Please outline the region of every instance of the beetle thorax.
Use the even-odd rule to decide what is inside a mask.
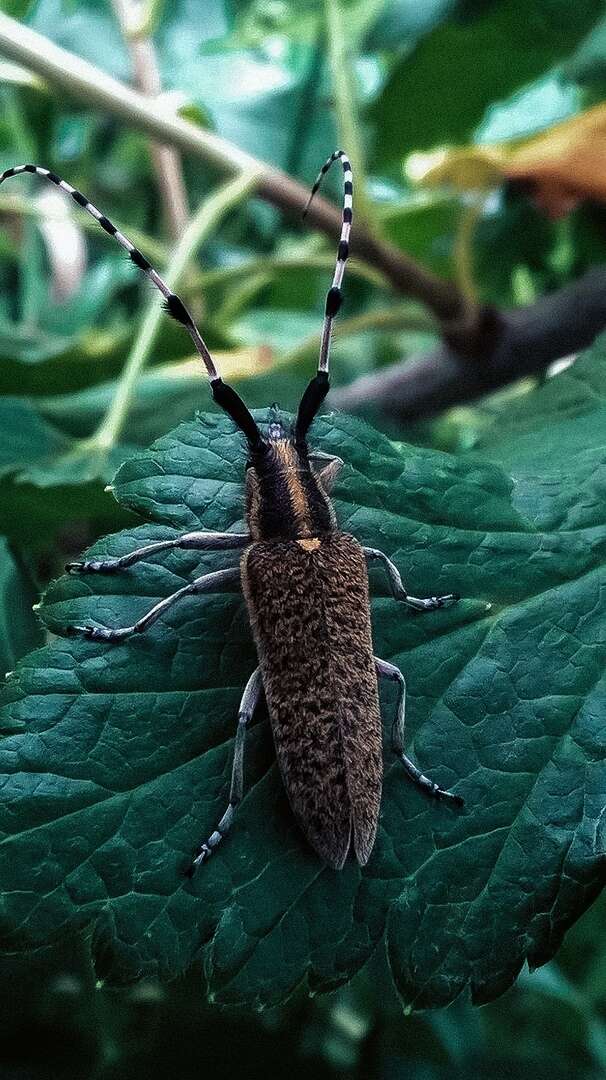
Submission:
[[[306,446],[297,445],[288,437],[270,438],[266,442],[264,452],[255,456],[246,473],[247,518],[252,538],[256,540],[277,539],[308,539],[327,534],[335,528],[335,517],[330,501],[311,465]]]

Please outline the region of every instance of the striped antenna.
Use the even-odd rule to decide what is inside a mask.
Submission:
[[[132,243],[127,237],[123,234],[78,190],[52,172],[43,167],[31,164],[24,164],[7,169],[0,176],[0,184],[10,177],[24,173],[31,173],[49,181],[64,191],[81,207],[111,236],[125,249],[134,265],[143,271],[162,294],[167,312],[187,330],[202,360],[212,385],[221,379],[210,353],[190,313],[178,295],[171,290],[145,257]]]
[[[313,199],[321,184],[323,178],[335,161],[340,160],[343,168],[343,201],[342,224],[335,268],[332,284],[327,294],[325,312],[318,365],[318,372],[328,373],[331,337],[333,321],[339,310],[342,302],[341,287],[349,251],[349,240],[352,222],[353,176],[351,165],[345,153],[341,150],[337,150],[326,160],[319,173],[313,186],[303,214],[305,218]]]
[[[294,436],[296,441],[305,446],[309,428],[329,389],[329,359],[332,329],[332,325],[342,303],[341,285],[349,252],[349,239],[352,221],[353,175],[349,160],[343,151],[337,150],[329,157],[322,167],[313,186],[303,214],[305,216],[324,176],[335,161],[340,160],[343,168],[343,206],[341,231],[334,274],[331,286],[327,294],[317,373],[307,386],[300,403],[294,428]]]

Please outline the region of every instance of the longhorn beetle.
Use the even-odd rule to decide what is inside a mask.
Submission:
[[[234,389],[222,381],[204,341],[183,301],[173,293],[139,250],[80,192],[48,170],[28,163],[4,171],[0,183],[19,173],[35,173],[64,190],[125,248],[134,264],[146,274],[163,295],[167,312],[186,328],[206,368],[214,401],[228,414],[246,438],[248,453],[245,478],[247,534],[188,532],[175,539],[152,543],[119,558],[87,559],[66,565],[70,573],[117,573],[158,552],[176,548],[210,551],[242,549],[239,567],[207,573],[161,601],[130,627],[71,626],[67,632],[114,644],[142,632],[183,596],[211,592],[234,582],[241,582],[260,662],[246,684],[239,710],[228,806],[215,829],[197,851],[188,873],[211,856],[227,833],[243,795],[245,733],[263,688],[265,693],[279,767],[292,810],[309,843],[331,868],[342,869],[351,847],[360,866],[368,861],[376,837],[382,790],[382,732],[378,693],[378,676],[398,683],[398,697],[392,744],[409,778],[428,795],[461,806],[464,800],[426,777],[404,753],[405,679],[397,667],[373,655],[367,564],[378,561],[386,572],[393,597],[415,611],[429,611],[457,602],[456,593],[420,599],[407,593],[395,564],[380,550],[362,547],[354,537],[339,531],[329,496],[343,461],[309,449],[307,432],[329,389],[329,357],[332,326],[342,301],[341,287],[348,253],[352,216],[353,175],[345,152],[337,151],[324,163],[311,191],[304,214],[330,165],[339,160],[344,171],[342,225],[332,285],[327,294],[317,373],[303,394],[293,427],[284,427],[276,406],[264,433]]]

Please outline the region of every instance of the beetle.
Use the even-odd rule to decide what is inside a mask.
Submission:
[[[190,312],[135,246],[82,193],[50,171],[35,165],[20,165],[2,172],[0,182],[20,173],[34,173],[61,188],[128,252],[129,256],[163,294],[166,309],[188,332],[206,368],[214,401],[230,416],[247,442],[248,457],[245,476],[247,533],[195,531],[144,546],[122,557],[74,561],[65,568],[73,574],[121,572],[154,554],[176,548],[204,551],[241,550],[239,566],[205,574],[158,603],[132,626],[114,629],[95,626],[69,626],[66,632],[113,644],[144,631],[183,596],[211,592],[238,581],[242,586],[260,663],[247,682],[239,707],[228,806],[216,827],[199,848],[188,868],[190,873],[213,854],[229,830],[244,790],[245,733],[264,690],[280,771],[293,813],[312,848],[331,868],[342,869],[350,851],[361,866],[368,862],[376,837],[382,794],[382,731],[377,678],[391,680],[399,686],[392,744],[409,778],[429,796],[461,806],[464,799],[424,776],[404,751],[405,679],[398,667],[373,655],[367,564],[376,562],[385,569],[393,598],[415,611],[429,611],[456,603],[457,593],[418,599],[407,592],[395,564],[382,551],[362,546],[354,537],[339,530],[329,493],[344,463],[338,458],[312,451],[308,442],[309,429],[329,389],[329,360],[332,326],[342,302],[341,288],[349,247],[352,220],[353,174],[347,155],[339,149],[326,160],[312,188],[306,211],[327,170],[338,160],[343,170],[342,224],[333,279],[327,294],[317,373],[303,393],[293,426],[286,426],[273,405],[267,430],[263,432],[236,391],[223,382]]]

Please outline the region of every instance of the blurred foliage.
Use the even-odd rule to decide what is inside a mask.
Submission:
[[[261,1017],[203,1003],[198,969],[171,985],[144,980],[128,991],[98,989],[91,974],[89,940],[2,960],[2,1079],[80,1077],[229,1076],[246,1060],[249,1075],[374,1077],[451,1078],[514,1076],[598,1078],[606,1067],[606,965],[602,956],[606,909],[599,901],[572,930],[554,962],[517,982],[497,1003],[478,1009],[463,999],[447,1010],[406,1017],[376,956],[345,989],[315,1000],[300,996]],[[351,115],[367,158],[356,163],[370,225],[435,272],[466,284],[477,298],[508,307],[565,284],[606,256],[606,210],[589,199],[561,221],[549,221],[523,194],[498,185],[486,198],[443,187],[421,192],[409,183],[411,155],[452,145],[479,145],[529,137],[602,101],[606,87],[606,23],[601,0],[582,0],[574,8],[558,0],[343,0]],[[209,404],[207,386],[183,362],[192,356],[189,341],[178,326],[162,322],[116,425],[116,401],[124,397],[124,364],[156,297],[119,250],[73,207],[45,199],[40,181],[23,176],[0,188],[0,656],[5,669],[40,642],[42,630],[30,613],[32,598],[70,557],[102,534],[134,523],[104,487],[127,455]],[[188,117],[309,185],[326,154],[342,140],[343,108],[326,31],[327,4],[321,0],[167,0],[154,4],[153,38],[164,91]],[[312,366],[335,246],[256,198],[244,197],[222,215],[183,274],[181,290],[201,318],[204,335],[252,406],[294,407]],[[147,138],[107,112],[89,110],[0,58],[0,170],[23,160],[38,161],[80,187],[164,271],[173,258]],[[597,358],[538,387],[530,380],[481,404],[394,435],[465,456],[471,453],[527,478],[542,469],[557,490],[573,445],[595,463],[600,446],[601,348]],[[431,319],[392,290],[371,267],[351,265],[333,360],[334,382],[343,382],[431,345],[435,338]],[[0,9],[120,79],[129,80],[132,66],[110,0],[0,0]],[[223,178],[201,159],[183,159],[191,211],[204,204]],[[68,292],[56,260],[76,231]],[[338,196],[338,177],[328,177],[327,190]]]

